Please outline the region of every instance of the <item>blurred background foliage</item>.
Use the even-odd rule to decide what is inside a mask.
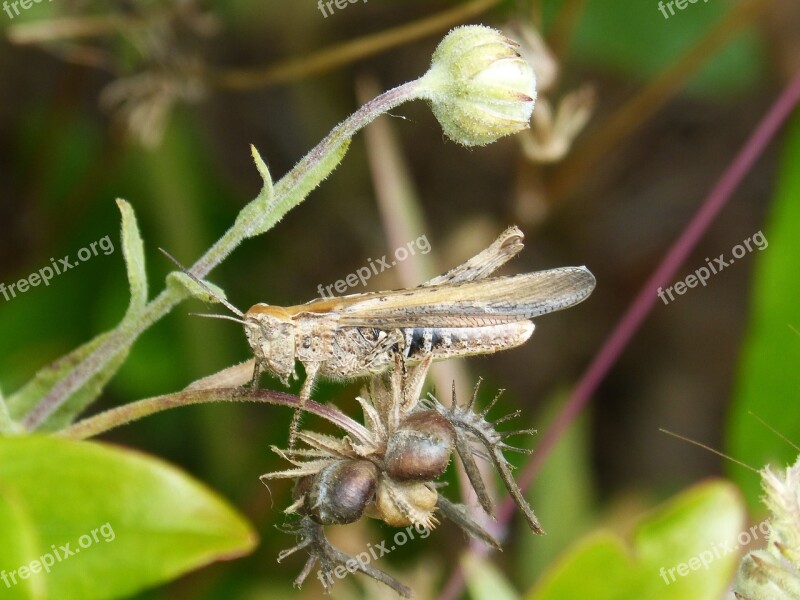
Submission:
[[[594,296],[579,308],[540,320],[533,341],[519,350],[467,362],[472,378],[484,376],[483,394],[506,387],[505,407],[524,409],[524,420],[542,429],[629,302],[782,86],[800,66],[800,8],[790,0],[695,3],[666,20],[654,1],[570,0],[357,2],[324,18],[312,0],[289,2],[239,0],[223,3],[53,0],[35,5],[13,20],[0,12],[0,281],[8,284],[109,234],[118,248],[12,300],[0,299],[0,383],[7,394],[20,386],[41,367],[119,321],[129,295],[118,238],[117,196],[133,203],[143,233],[152,290],[158,291],[170,266],[156,250],[160,245],[189,263],[222,234],[261,185],[247,146],[254,143],[277,178],[358,105],[356,84],[368,78],[384,89],[421,75],[448,23],[421,36],[405,33],[389,46],[304,74],[293,61],[335,56],[340,45],[460,9],[468,22],[541,27],[560,64],[556,95],[589,81],[598,101],[590,123],[562,163],[542,166],[525,160],[515,139],[468,151],[445,140],[429,110],[421,103],[399,107],[389,123],[424,214],[424,233],[441,272],[486,246],[504,227],[515,222],[525,231],[527,246],[512,272],[586,263],[599,280]],[[565,437],[528,495],[550,535],[542,541],[520,527],[492,561],[518,589],[529,589],[558,554],[600,523],[624,529],[656,503],[697,480],[724,472],[718,458],[658,433],[662,426],[728,451],[756,467],[789,462],[796,451],[747,416],[753,410],[796,442],[800,441],[797,259],[800,135],[796,132],[777,169],[780,144],[773,144],[682,268],[682,277],[762,229],[771,243],[665,307],[660,302],[596,395],[586,416]],[[275,483],[267,493],[257,476],[281,463],[268,447],[284,441],[291,414],[285,410],[246,405],[195,407],[168,412],[116,431],[103,438],[164,458],[213,488],[248,517],[261,535],[261,545],[247,558],[211,566],[139,597],[145,599],[319,597],[319,583],[310,579],[301,593],[290,587],[300,559],[278,566],[274,558],[292,539],[277,531],[291,488]],[[269,234],[247,242],[211,277],[241,309],[260,301],[296,305],[374,258],[391,253],[377,205],[364,137],[359,135],[340,169]],[[188,311],[208,309],[193,301],[180,307],[143,336],[93,411],[180,389],[193,380],[248,357],[248,347],[235,324],[190,318]],[[459,531],[445,524],[426,540],[415,540],[382,561],[425,598],[435,596],[464,543]],[[148,115],[146,131],[122,127],[108,85],[149,69],[178,80]],[[391,533],[370,522],[332,530],[332,540],[351,552]],[[315,397],[357,415],[353,398],[360,384],[321,384]],[[230,70],[289,64],[288,74],[232,86]],[[382,597],[372,583],[350,578],[337,584],[335,597]],[[730,469],[757,514],[758,477]],[[369,281],[372,291],[400,286],[394,269]],[[92,34],[65,38],[53,22],[88,28]],[[140,88],[116,88],[124,101]]]

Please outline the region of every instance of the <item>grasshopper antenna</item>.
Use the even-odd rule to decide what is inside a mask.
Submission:
[[[204,313],[187,313],[191,316],[194,316],[206,318],[212,318],[219,319],[228,320],[245,325],[248,325],[247,321],[228,315],[212,314]]]
[[[204,290],[235,314],[240,317],[244,318],[245,317],[244,313],[234,306],[224,298],[211,289],[208,285],[192,273],[185,267],[173,256],[163,248],[158,249],[185,274]],[[201,316],[214,316],[218,318],[226,318],[226,316],[218,315],[198,315]]]
[[[769,424],[763,419],[752,411],[748,411],[748,414],[759,422],[763,426],[775,435],[780,439],[784,441],[797,451],[800,451],[800,447],[794,443],[787,437],[785,435]]]
[[[736,459],[700,442],[662,428],[658,428],[661,432],[704,449],[712,453],[728,460],[758,474],[760,474],[758,470],[743,462]]]

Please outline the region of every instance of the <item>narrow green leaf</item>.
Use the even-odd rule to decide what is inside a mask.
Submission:
[[[210,289],[213,294],[201,286],[195,281],[184,273],[177,271],[173,271],[167,275],[167,286],[170,288],[177,288],[190,294],[194,297],[206,303],[220,303],[220,298],[227,299],[223,289],[207,281],[202,282]]]
[[[278,222],[293,208],[299,204],[335,169],[344,157],[350,145],[350,138],[331,148],[308,169],[299,175],[300,179],[285,177],[280,180],[274,191],[270,188],[265,188],[257,198],[244,207],[237,217],[234,227],[242,232],[245,238],[254,237],[268,231]]]
[[[146,305],[148,292],[143,245],[133,209],[125,200],[117,199],[122,218],[121,243],[126,265],[131,294],[129,307],[121,323],[114,331],[101,334],[38,371],[34,377],[8,399],[8,407],[11,418],[21,420],[56,386],[65,379],[101,344],[120,331],[139,316]],[[129,345],[106,359],[101,369],[76,391],[51,415],[38,428],[42,431],[51,431],[59,429],[67,425],[97,398],[128,356]]]
[[[52,388],[66,377],[88,356],[112,334],[106,332],[58,359],[42,369],[27,383],[8,398],[8,407],[12,419],[21,420]],[[40,426],[41,431],[53,431],[67,425],[95,399],[99,396],[107,383],[123,363],[128,353],[127,348],[109,360],[97,374],[92,377]]]
[[[268,230],[293,208],[298,205],[317,187],[324,181],[343,159],[349,149],[351,142],[351,138],[347,138],[336,146],[331,148],[325,156],[308,171],[302,181],[296,182],[288,181],[284,183],[284,178],[279,183],[276,210],[271,213],[270,218],[262,232]],[[288,185],[292,193],[284,193],[284,189]]]
[[[257,169],[263,180],[263,186],[262,195],[268,199],[271,199],[273,195],[273,184],[271,175],[267,166],[260,155],[260,154],[255,146],[251,144],[251,153]]]
[[[140,313],[144,308],[147,302],[148,290],[143,243],[132,206],[124,200],[118,198],[116,201],[122,215],[121,242],[131,293],[131,298],[127,316]]]
[[[747,332],[742,350],[732,406],[729,413],[727,453],[757,468],[770,463],[779,468],[794,461],[797,452],[787,442],[771,432],[748,413],[754,413],[795,443],[800,443],[800,412],[794,409],[800,396],[800,300],[800,279],[796,262],[800,254],[800,148],[800,118],[795,117],[788,129],[778,181],[770,215],[763,229],[768,246],[756,255],[752,305]],[[751,507],[758,507],[761,493],[759,478],[737,466],[727,466],[730,476],[740,485]]]
[[[21,438],[0,439],[0,526],[4,537],[0,549],[0,572],[15,573],[19,584],[7,586],[0,580],[3,599],[10,592],[12,597],[38,600],[63,599],[99,600],[126,597],[215,561],[229,559],[251,552],[256,542],[255,534],[245,519],[214,493],[171,466],[147,456],[96,443],[70,441],[49,437],[30,436]],[[20,567],[28,568],[26,580],[20,577]],[[41,567],[51,561],[46,573]]]
[[[736,489],[729,483],[718,481],[693,486],[663,505],[639,524],[630,543],[611,533],[595,533],[587,537],[550,568],[538,585],[526,596],[526,600],[639,600],[705,600],[722,597],[728,586],[740,555],[740,532],[745,531],[745,509]]]

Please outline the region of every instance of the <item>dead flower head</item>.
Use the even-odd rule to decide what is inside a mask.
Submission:
[[[499,396],[481,413],[474,411],[477,386],[471,402],[459,406],[453,394],[452,406],[446,407],[432,395],[422,398],[422,390],[431,360],[430,354],[418,365],[407,368],[398,355],[394,370],[385,376],[373,379],[369,387],[357,399],[363,410],[366,433],[356,438],[347,434],[341,438],[309,431],[298,432],[298,439],[304,444],[304,448],[272,449],[292,464],[293,468],[262,475],[262,481],[289,478],[296,480],[292,503],[284,512],[301,516],[299,523],[289,531],[299,536],[300,543],[281,554],[279,560],[302,548],[311,554],[295,584],[300,586],[319,559],[323,585],[329,586],[334,578],[326,576],[337,566],[356,559],[334,548],[325,538],[323,526],[351,523],[366,515],[396,527],[413,526],[430,530],[439,523],[439,515],[448,518],[470,535],[498,549],[500,544],[469,516],[464,507],[452,503],[439,493],[437,480],[446,470],[454,450],[458,453],[483,509],[492,515],[493,506],[475,461],[475,455],[491,460],[533,532],[543,533],[534,514],[511,475],[510,466],[503,455],[503,450],[519,450],[503,442],[509,436],[532,431],[497,432],[495,425],[516,416],[517,412],[492,423],[484,418]],[[403,596],[411,591],[378,569],[359,563],[356,569],[388,585]]]

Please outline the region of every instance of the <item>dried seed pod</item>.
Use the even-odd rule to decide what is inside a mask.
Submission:
[[[377,511],[376,516],[392,527],[401,527],[409,525],[419,525],[431,530],[438,522],[433,513],[437,505],[438,495],[435,489],[427,483],[419,482],[394,482],[388,476],[383,476],[378,486],[375,507]]]
[[[504,450],[529,453],[530,451],[507,444],[504,439],[515,435],[535,433],[531,428],[513,431],[497,431],[496,425],[519,415],[520,411],[512,413],[494,421],[487,421],[485,417],[502,395],[502,391],[479,413],[473,411],[477,397],[479,381],[475,388],[472,399],[464,405],[459,405],[453,386],[453,397],[450,407],[446,407],[437,399],[430,394],[428,404],[445,417],[453,425],[455,433],[456,448],[471,484],[476,493],[481,504],[487,514],[493,515],[493,502],[487,492],[473,455],[472,441],[476,440],[483,445],[513,500],[524,516],[532,532],[542,535],[544,531],[511,472],[511,466],[503,454]]]
[[[301,499],[308,494],[311,490],[315,477],[311,475],[307,475],[296,480],[292,493],[292,498],[296,501]]]
[[[350,523],[356,521],[363,515],[365,507],[374,499],[379,470],[372,462],[365,460],[341,460],[333,462],[319,471],[313,478],[313,482],[305,496],[304,508],[307,514],[316,522],[325,525]],[[301,480],[298,484],[298,489],[303,485]]]
[[[447,469],[454,444],[454,429],[446,418],[434,410],[415,411],[401,423],[399,427],[389,438],[384,460],[386,473],[395,481],[430,481],[440,476]]]

